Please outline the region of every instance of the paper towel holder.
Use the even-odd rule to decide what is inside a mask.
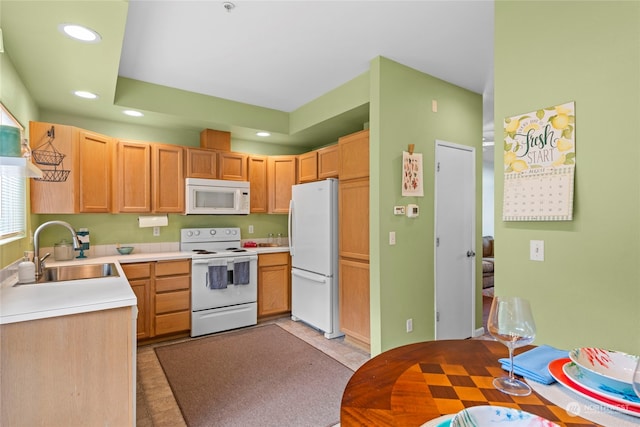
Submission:
[[[138,218],[139,228],[153,227],[168,226],[168,215],[158,215],[154,216],[139,216]]]

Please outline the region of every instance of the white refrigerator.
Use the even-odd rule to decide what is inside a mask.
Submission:
[[[292,265],[292,320],[306,323],[324,332],[325,337],[330,339],[344,335],[340,330],[339,321],[338,286],[338,182],[335,178],[293,186],[289,212],[289,242]]]

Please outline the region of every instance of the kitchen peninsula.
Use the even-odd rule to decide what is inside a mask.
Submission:
[[[131,426],[135,424],[136,331],[137,301],[118,261],[121,257],[90,258],[86,263],[114,262],[119,276],[101,278],[15,286],[15,275],[4,281],[0,289],[0,328],[2,384],[11,384],[11,387],[2,387],[1,398],[3,405],[1,425],[96,425],[101,424]],[[137,259],[158,259],[157,254],[138,254]],[[67,261],[56,265],[78,264],[78,261]],[[161,254],[174,258],[183,254]]]

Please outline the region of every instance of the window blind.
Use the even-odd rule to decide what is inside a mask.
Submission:
[[[26,212],[25,183],[26,179],[22,177],[0,176],[0,244],[25,236],[26,224]]]

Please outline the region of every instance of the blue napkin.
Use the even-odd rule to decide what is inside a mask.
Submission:
[[[528,379],[544,384],[550,384],[555,381],[548,371],[548,365],[551,361],[568,357],[568,351],[554,348],[546,345],[542,345],[518,355],[514,357],[514,373]],[[510,371],[510,362],[509,358],[503,358],[498,360],[502,365],[503,370]]]

